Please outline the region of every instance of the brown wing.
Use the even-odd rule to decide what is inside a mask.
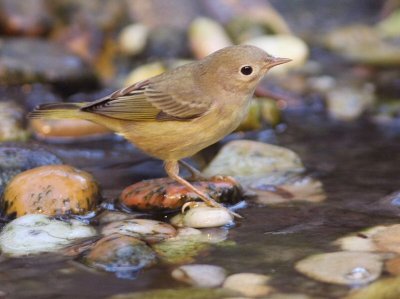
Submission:
[[[199,98],[195,93],[188,90],[178,88],[175,92],[172,88],[166,88],[167,82],[153,82],[146,80],[115,92],[108,97],[99,100],[81,108],[84,111],[100,114],[110,117],[124,120],[139,121],[170,120],[187,120],[195,118],[205,113],[209,108],[212,102]]]

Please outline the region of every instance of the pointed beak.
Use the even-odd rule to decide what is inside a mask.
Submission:
[[[268,69],[269,69],[275,66],[286,63],[292,61],[292,59],[287,58],[271,57],[273,58],[269,59],[266,65]]]

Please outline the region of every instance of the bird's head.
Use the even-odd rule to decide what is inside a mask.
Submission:
[[[261,49],[257,47],[249,45],[240,45],[236,46],[227,47],[215,52],[204,59],[205,65],[204,73],[210,82],[217,82],[226,90],[241,92],[246,93],[254,91],[256,86],[270,68],[291,61],[291,59],[285,58],[278,58],[270,55]]]

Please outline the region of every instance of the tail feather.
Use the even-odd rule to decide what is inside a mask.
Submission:
[[[31,112],[28,115],[29,118],[35,119],[44,118],[51,119],[74,118],[80,118],[79,116],[81,112],[79,109],[85,105],[85,103],[51,103],[49,104],[44,104],[37,107]]]

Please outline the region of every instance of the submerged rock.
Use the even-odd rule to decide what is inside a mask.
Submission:
[[[267,176],[256,179],[249,179],[251,180],[242,179],[242,183],[246,186],[249,191],[257,194],[255,201],[260,204],[273,204],[297,201],[318,202],[324,201],[326,199],[326,195],[322,183],[318,180],[309,176],[296,173],[283,173],[278,172]]]
[[[84,238],[92,237],[96,235],[95,229],[76,220],[71,220],[67,222],[51,219],[44,215],[25,215],[8,223],[3,229],[0,234],[0,245],[2,253],[11,256],[18,256],[48,252],[56,252],[78,240]]]
[[[345,299],[376,299],[380,298],[385,299],[396,299],[400,297],[400,290],[399,285],[400,281],[400,277],[395,277],[393,278],[389,278],[383,279],[373,283],[367,287],[355,290],[345,297]]]
[[[260,297],[265,296],[271,293],[274,289],[266,283],[270,280],[270,277],[265,275],[253,273],[238,273],[228,276],[223,285],[224,288],[236,291],[245,296],[252,297]]]
[[[14,216],[19,217],[26,214],[42,214],[51,215],[74,214],[82,214],[86,213],[94,208],[99,195],[99,191],[98,186],[93,177],[85,171],[79,170],[67,165],[50,165],[35,168],[21,173],[14,177],[6,186],[2,202],[3,208],[3,213],[8,216]]]
[[[305,275],[316,280],[328,283],[348,285],[359,285],[366,284],[377,279],[381,274],[383,265],[380,254],[361,252],[341,251],[343,252],[336,252],[319,254],[308,257],[296,263],[295,269]]]
[[[116,233],[129,236],[135,237],[141,240],[143,240],[149,243],[156,243],[175,236],[177,233],[174,227],[164,222],[154,220],[146,219],[128,219],[126,220],[118,221],[110,223],[102,228],[101,233],[104,235],[110,235]]]
[[[81,86],[87,87],[92,86],[96,79],[92,70],[78,57],[65,50],[65,48],[57,44],[43,40],[24,38],[10,38],[0,40],[0,84],[20,84],[38,82],[44,82],[61,84],[71,89],[72,87]]]
[[[209,288],[217,287],[221,285],[225,279],[226,275],[225,269],[221,267],[213,265],[199,264],[182,265],[171,272],[172,277],[179,281],[184,282],[191,285],[196,287]]]
[[[370,251],[389,252],[400,253],[400,224],[394,224],[396,225],[384,226],[376,226],[349,236],[338,239],[335,243],[339,245],[343,250],[358,251]]]
[[[135,272],[145,267],[153,265],[156,261],[156,256],[153,250],[142,241],[130,236],[116,234],[112,234],[99,240],[85,257],[83,262],[87,265],[101,270],[112,272],[116,272],[120,278],[128,278]]]
[[[11,141],[24,141],[28,138],[29,134],[23,127],[24,120],[25,114],[23,109],[19,106],[13,102],[0,102],[0,142]]]
[[[163,289],[143,292],[139,292],[123,294],[111,296],[109,299],[162,299],[182,299],[186,298],[195,299],[213,299],[234,298],[239,294],[236,292],[224,289],[215,289],[193,288],[185,288],[183,289]]]
[[[0,196],[3,192],[3,190],[6,185],[13,177],[19,173],[29,169],[45,165],[54,164],[62,164],[62,161],[57,156],[43,148],[33,145],[26,145],[10,143],[5,143],[0,146]]]
[[[375,100],[375,93],[374,95],[375,87],[371,84],[365,84],[361,87],[351,86],[337,86],[331,90],[327,92],[326,97],[328,113],[334,118],[340,120],[344,121],[348,121],[356,119],[361,116],[364,112],[373,107]]]
[[[180,264],[193,262],[196,256],[201,252],[207,251],[210,247],[210,244],[217,244],[225,240],[227,236],[227,231],[219,229],[209,230],[200,230],[192,228],[180,228],[177,235],[162,242],[152,245],[152,247],[157,253],[160,259],[167,264]]]
[[[147,180],[129,186],[123,190],[119,198],[119,200],[124,206],[141,210],[164,209],[176,209],[181,207],[184,203],[198,199],[199,199],[197,195],[182,185],[169,178],[162,178],[160,179]],[[211,196],[211,197],[220,201],[227,201],[234,202],[241,198],[241,191],[240,187],[232,178],[226,177],[216,177],[203,181],[193,181],[192,183],[195,187]]]

